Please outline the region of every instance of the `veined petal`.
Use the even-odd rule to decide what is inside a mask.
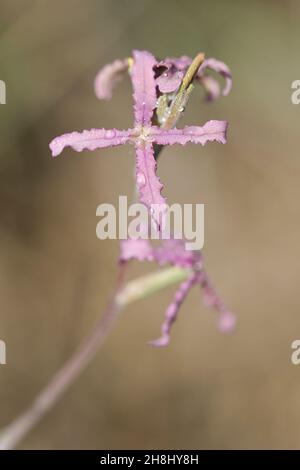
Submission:
[[[95,93],[98,98],[107,100],[111,99],[113,90],[120,81],[124,73],[128,70],[129,64],[128,59],[118,60],[106,65],[100,70],[96,76],[94,83],[94,87]]]
[[[226,134],[228,123],[225,121],[212,120],[205,123],[203,127],[197,126],[187,126],[181,129],[174,128],[169,130],[165,130],[157,127],[151,127],[151,136],[154,142],[160,145],[168,145],[179,144],[184,145],[188,142],[205,145],[207,142],[216,141],[220,143],[226,143]]]
[[[79,152],[85,149],[93,151],[95,149],[119,145],[129,142],[131,140],[132,130],[117,130],[113,129],[109,130],[103,129],[93,129],[89,130],[85,130],[81,132],[71,132],[55,138],[51,142],[49,146],[52,152],[52,156],[55,157],[61,153],[65,147],[72,147],[74,150]]]
[[[193,285],[197,282],[198,277],[198,273],[193,273],[189,278],[180,285],[176,293],[173,302],[169,306],[166,311],[165,315],[165,319],[162,325],[161,330],[161,337],[156,340],[150,342],[151,345],[158,347],[162,347],[167,346],[170,340],[170,332],[172,325],[176,319],[180,307],[183,302],[188,294]]]
[[[151,142],[143,141],[136,142],[136,180],[141,202],[145,204],[148,208],[154,221],[155,221],[159,230],[163,222],[163,215],[165,211],[165,206],[166,202],[164,197],[161,194],[163,187],[156,173],[156,169],[157,165],[154,156],[154,150]]]
[[[146,51],[139,51],[135,50],[133,53],[133,58],[134,60],[131,71],[131,75],[134,93],[133,91],[135,120],[136,125],[146,126],[151,124],[151,121],[154,109],[156,105],[156,87],[153,68],[156,63],[155,57],[150,53]]]
[[[228,66],[223,62],[217,60],[213,58],[211,58],[204,60],[204,61],[200,67],[197,74],[197,77],[201,78],[202,77],[204,72],[207,68],[213,70],[221,75],[225,80],[225,86],[222,92],[224,96],[228,95],[232,87],[232,77],[231,72]]]

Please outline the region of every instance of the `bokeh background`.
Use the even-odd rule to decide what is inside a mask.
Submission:
[[[7,342],[7,366],[0,366],[0,426],[6,425],[24,409],[81,342],[102,313],[113,289],[117,271],[118,241],[99,241],[95,234],[97,205],[103,202],[117,203],[119,194],[132,194],[134,154],[129,146],[82,154],[66,150],[62,157],[52,161],[47,144],[56,134],[98,126],[124,128],[132,124],[131,87],[128,78],[119,86],[111,102],[98,102],[93,93],[93,78],[100,67],[111,60],[128,56],[133,48],[148,49],[158,57],[192,55],[200,51],[224,61],[231,67],[235,84],[230,95],[213,104],[203,104],[201,89],[195,92],[181,123],[200,124],[211,118],[229,120],[228,145],[166,147],[158,164],[169,202],[200,202],[206,204],[205,250],[206,267],[228,306],[238,314],[237,330],[229,337],[217,331],[215,315],[203,306],[199,289],[194,289],[182,307],[168,349],[154,350],[146,342],[158,336],[163,315],[175,288],[169,288],[125,310],[98,355],[64,397],[18,447],[28,449],[99,449],[134,448],[184,449],[299,448],[300,402],[300,366],[291,365],[291,342],[300,337],[299,279],[300,201],[299,125],[300,107],[291,104],[291,82],[300,78],[299,43],[300,3],[296,0],[241,1],[227,0],[84,0],[2,0],[0,7],[0,78],[7,83],[7,105],[0,105],[0,338]],[[130,277],[153,270],[154,266],[131,264]]]

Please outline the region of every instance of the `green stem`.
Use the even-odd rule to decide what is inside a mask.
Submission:
[[[149,274],[128,283],[116,297],[116,303],[121,307],[128,305],[128,304],[149,296],[158,291],[163,289],[168,286],[182,281],[187,278],[191,271],[187,269],[183,269],[178,267],[171,267],[160,271]]]
[[[34,427],[48,411],[52,408],[94,357],[100,347],[106,338],[119,314],[124,307],[133,302],[149,296],[163,289],[168,286],[183,280],[190,274],[189,270],[172,267],[143,276],[140,278],[130,281],[123,287],[118,288],[113,299],[109,304],[106,311],[98,321],[90,334],[69,360],[61,367],[42,391],[38,395],[33,402],[30,407],[0,432],[0,450],[6,450],[15,448],[18,444]]]
[[[13,449],[54,405],[90,362],[106,338],[121,310],[129,304],[151,295],[171,285],[185,280],[190,275],[190,270],[175,267],[171,267],[144,276],[129,282],[123,287],[118,284],[115,294],[105,313],[99,320],[92,331],[79,348],[54,376],[36,398],[30,407],[18,417],[0,433],[0,450]],[[166,118],[161,127],[169,129],[175,126],[186,104],[193,89],[193,80],[200,66],[204,60],[204,54],[198,54],[188,69],[181,83],[179,90],[171,104],[166,110]],[[161,150],[161,146],[157,146],[155,150],[156,159]]]

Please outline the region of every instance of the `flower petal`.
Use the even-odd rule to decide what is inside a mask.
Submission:
[[[224,333],[228,333],[232,332],[235,328],[236,323],[236,319],[235,315],[231,312],[227,310],[222,312],[221,313],[219,319],[218,326],[219,330],[223,332]]]
[[[199,275],[199,282],[204,294],[204,303],[209,307],[214,308],[217,312],[219,316],[218,325],[220,330],[224,332],[230,332],[234,329],[236,321],[235,316],[232,312],[228,310],[224,303],[222,299],[216,291],[210,281],[205,271],[203,269]]]
[[[119,260],[121,262],[125,262],[130,260],[135,259],[139,261],[153,261],[153,248],[148,240],[144,239],[130,239],[121,241],[120,246],[121,250]]]
[[[116,60],[113,62],[104,66],[98,73],[95,79],[94,83],[94,87],[95,93],[98,98],[107,100],[111,99],[113,90],[116,86],[121,80],[123,75],[128,69],[129,64],[127,58],[122,60]]]
[[[156,79],[156,82],[159,89],[161,93],[171,93],[176,91],[179,87],[181,83],[183,77],[183,73],[179,71],[178,71],[174,73],[171,71],[166,71]]]
[[[179,309],[181,305],[185,299],[191,288],[197,281],[198,277],[198,273],[193,273],[190,277],[179,286],[179,288],[175,294],[175,297],[173,301],[169,306],[166,311],[165,315],[165,319],[162,325],[161,330],[162,334],[161,337],[156,340],[150,342],[151,345],[158,347],[162,347],[167,346],[170,340],[170,332],[172,325],[176,319]]]
[[[192,62],[192,59],[189,57],[184,55],[178,58],[170,57],[168,57],[161,61],[157,64],[157,68],[164,67],[168,69],[172,67],[176,69],[181,71],[185,71],[189,66]]]
[[[225,80],[225,86],[222,92],[224,96],[228,95],[232,87],[232,77],[231,72],[228,66],[223,62],[217,60],[213,58],[209,58],[209,59],[204,60],[198,71],[197,75],[198,79],[202,77],[204,72],[207,68],[213,70],[221,75]]]
[[[145,204],[150,211],[152,218],[156,223],[158,229],[159,231],[163,223],[163,215],[165,211],[165,206],[166,202],[164,197],[161,194],[163,187],[156,173],[156,169],[157,165],[154,156],[154,151],[152,143],[144,141],[140,141],[136,143],[136,180],[141,202]]]
[[[139,51],[135,50],[133,53],[133,58],[134,60],[131,71],[131,75],[134,93],[133,94],[135,105],[134,103],[135,121],[136,125],[145,126],[150,125],[154,109],[156,105],[156,87],[153,68],[156,64],[156,60],[152,54],[146,51]]]
[[[213,77],[204,76],[205,69],[211,69],[223,76],[225,80],[225,86],[222,93],[225,97],[230,92],[232,85],[232,77],[230,69],[225,63],[213,58],[205,59],[198,71],[197,77],[203,85],[208,93],[207,98],[210,101],[217,98],[220,94],[217,89],[217,84],[213,82]],[[176,82],[172,80],[176,73],[180,71],[181,73],[185,72],[192,62],[191,58],[187,56],[183,56],[178,58],[167,58],[157,64],[156,68],[161,71],[161,75],[156,79],[160,89],[163,93],[163,91],[160,87],[160,79],[165,88],[167,85],[167,81],[169,81],[169,88],[172,88],[172,83],[175,87]],[[167,74],[164,79],[162,78],[164,74]],[[169,91],[174,91],[177,89],[175,88]]]
[[[215,100],[220,97],[221,92],[219,83],[214,77],[207,75],[203,75],[199,80],[204,88],[204,89],[206,93],[205,99],[210,102]]]
[[[196,265],[198,270],[202,267],[201,254],[199,251],[185,250],[185,240],[177,239],[164,240],[163,245],[153,248],[153,255],[156,261],[161,265],[169,264],[177,266],[184,268],[189,268],[193,269]]]
[[[129,142],[131,140],[132,130],[117,130],[113,129],[109,130],[103,129],[93,129],[89,130],[85,130],[81,132],[71,132],[55,138],[51,142],[49,146],[52,152],[52,156],[55,157],[61,153],[65,147],[72,147],[74,150],[79,152],[85,149],[93,151],[95,149],[119,145]]]
[[[184,145],[188,142],[205,145],[207,142],[216,141],[220,143],[226,143],[226,134],[228,123],[225,121],[212,120],[205,123],[203,127],[197,126],[187,126],[182,129],[172,128],[174,129],[166,130],[156,127],[152,127],[151,134],[154,142],[160,145],[168,145],[179,144]]]
[[[161,93],[172,93],[176,91],[179,87],[181,83],[185,71],[192,61],[189,57],[183,56],[179,58],[168,58],[156,64],[155,68],[156,74],[156,82],[159,89]]]

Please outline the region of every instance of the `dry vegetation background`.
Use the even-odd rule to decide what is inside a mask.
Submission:
[[[233,336],[222,336],[217,330],[214,315],[204,307],[198,289],[193,290],[182,308],[167,350],[153,350],[145,342],[157,337],[165,309],[174,289],[168,289],[125,310],[107,341],[85,373],[19,447],[24,448],[110,448],[299,448],[300,400],[300,367],[290,364],[291,342],[300,337],[299,282],[300,227],[299,214],[299,129],[300,107],[291,104],[291,81],[300,78],[299,41],[299,1],[169,0],[53,0],[0,0],[0,78],[7,82],[7,104],[0,107],[0,336],[7,344],[7,365],[0,368],[0,427],[4,425],[24,409],[90,330],[106,305],[116,276],[117,241],[97,241],[95,234],[97,205],[102,202],[117,202],[119,194],[132,194],[134,153],[128,146],[83,154],[66,151],[60,159],[51,160],[48,144],[53,137],[68,131],[99,126],[125,128],[132,123],[130,80],[123,81],[110,103],[100,102],[93,95],[92,82],[99,67],[112,59],[127,56],[133,48],[148,49],[158,56],[192,54],[203,51],[230,64],[235,82],[232,93],[211,106],[203,105],[201,91],[195,92],[182,123],[200,124],[211,118],[230,120],[229,144],[165,148],[158,167],[169,202],[204,202],[206,206],[205,256],[207,269],[230,308],[238,314],[238,326]],[[132,265],[131,276],[151,270],[151,266]]]

